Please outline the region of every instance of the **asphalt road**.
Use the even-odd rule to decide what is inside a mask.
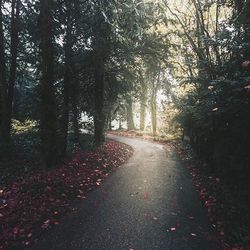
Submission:
[[[32,249],[45,249],[72,250],[77,249],[100,250],[104,249],[111,250],[149,250],[153,249],[186,250],[196,250],[216,249],[211,243],[213,236],[212,228],[204,210],[200,203],[198,195],[193,186],[189,175],[181,164],[173,150],[154,143],[133,139],[115,136],[108,136],[112,138],[133,146],[134,154],[127,163],[112,173],[99,188],[89,194],[87,198],[80,204],[76,213],[66,216],[59,225],[48,232]]]

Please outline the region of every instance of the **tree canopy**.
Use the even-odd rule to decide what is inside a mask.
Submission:
[[[200,155],[213,162],[222,169],[234,168],[235,162],[250,160],[246,149],[249,144],[249,107],[250,37],[249,1],[202,1],[198,0],[170,1],[163,0],[155,1],[125,0],[121,1],[77,0],[40,1],[20,0],[0,0],[0,85],[1,145],[11,144],[13,132],[11,128],[14,120],[24,121],[28,119],[36,121],[40,132],[40,147],[46,167],[67,153],[68,133],[73,132],[75,142],[79,142],[79,134],[83,128],[83,116],[87,117],[88,130],[93,128],[95,145],[103,143],[105,130],[124,126],[130,130],[137,129],[148,131],[155,136],[163,134],[175,133],[189,139]]]

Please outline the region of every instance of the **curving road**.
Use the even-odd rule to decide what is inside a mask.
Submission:
[[[212,245],[213,233],[208,219],[205,212],[200,203],[198,195],[192,185],[190,176],[182,166],[172,149],[149,142],[110,135],[109,138],[123,142],[132,146],[135,150],[134,154],[126,164],[117,170],[97,189],[89,194],[87,199],[82,202],[76,213],[70,215],[63,220],[60,225],[51,230],[42,240],[35,245],[33,249],[45,249],[72,250],[77,249],[100,250],[152,250],[156,249],[183,250],[193,250],[220,249]]]

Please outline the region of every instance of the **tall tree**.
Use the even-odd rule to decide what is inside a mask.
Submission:
[[[133,101],[131,96],[127,96],[126,100],[127,104],[127,129],[130,130],[134,130],[135,128],[133,114]]]
[[[41,56],[41,125],[40,123],[41,129],[42,151],[46,167],[48,167],[55,162],[57,154],[56,146],[57,136],[56,105],[55,101],[54,78],[54,55],[53,34],[52,25],[53,21],[52,10],[52,0],[40,0],[40,34],[41,38],[40,42]]]
[[[60,137],[61,137],[60,143],[61,149],[61,154],[63,157],[66,153],[67,145],[68,131],[69,121],[70,103],[70,99],[72,88],[72,78],[73,80],[74,76],[72,76],[73,72],[72,68],[73,66],[73,41],[72,34],[73,28],[72,5],[72,1],[66,0],[65,1],[65,9],[66,7],[65,13],[63,13],[65,16],[65,26],[66,26],[64,46],[64,69],[63,92],[63,99],[62,116],[61,133]]]
[[[145,79],[141,72],[140,73],[141,90],[140,97],[140,130],[143,131],[144,131],[145,127],[145,118],[146,112],[147,102],[148,96],[147,98],[148,92],[148,87]]]
[[[95,19],[93,31],[94,39],[93,43],[94,55],[93,61],[94,63],[94,123],[95,145],[98,146],[104,141],[104,129],[105,123],[104,102],[105,80],[105,68],[106,68],[105,64],[110,52],[109,51],[109,46],[108,41],[110,33],[110,27],[107,19],[109,16],[107,9],[109,5],[106,1],[98,1],[96,8]]]
[[[4,34],[3,27],[3,15],[2,11],[3,3],[1,0],[0,5],[0,49],[1,63],[0,78],[1,102],[1,133],[0,131],[2,141],[5,143],[8,143],[10,139],[11,120],[12,116],[12,111],[14,91],[15,82],[16,80],[17,64],[18,44],[19,40],[18,36],[19,30],[19,24],[20,4],[20,0],[12,0],[11,5],[11,11],[10,34],[10,60],[9,73],[7,78],[7,67],[5,57],[6,57],[5,44]]]
[[[6,68],[5,49],[5,43],[3,25],[3,10],[2,12],[3,6],[3,2],[4,1],[0,0],[0,59],[0,107],[0,111],[1,119],[0,123],[1,127],[0,128],[0,132],[1,140],[4,142],[8,141],[8,138],[6,138],[7,132],[7,125],[6,121],[7,113],[7,83]]]
[[[19,36],[20,22],[20,0],[12,0],[11,22],[11,35],[10,33],[11,42],[10,55],[11,53],[10,68],[8,84],[7,108],[7,118],[6,122],[7,130],[7,134],[8,140],[10,136],[11,122],[13,105],[14,91],[15,84],[17,71],[17,63],[18,49],[19,39],[18,34]]]

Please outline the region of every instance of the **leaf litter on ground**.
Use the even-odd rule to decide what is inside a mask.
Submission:
[[[5,186],[0,188],[0,249],[24,248],[31,245],[44,230],[48,230],[51,226],[58,225],[61,217],[67,212],[75,211],[74,204],[79,200],[85,199],[88,192],[94,188],[100,186],[102,182],[109,174],[114,169],[126,162],[133,152],[131,147],[122,143],[111,141],[107,141],[95,151],[79,152],[69,161],[59,168],[46,171],[38,171],[34,172],[28,176],[21,177]]]

